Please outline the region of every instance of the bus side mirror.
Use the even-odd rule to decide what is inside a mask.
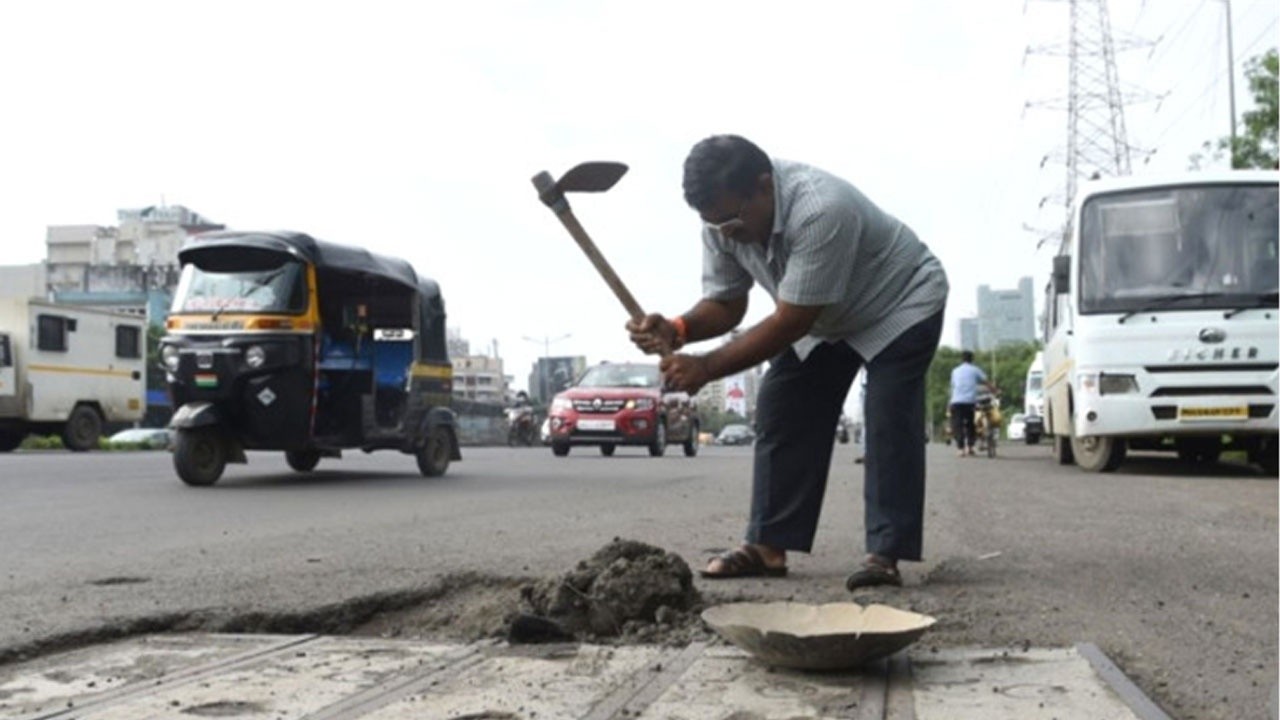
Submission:
[[[1070,277],[1071,257],[1068,255],[1058,255],[1053,258],[1053,282],[1056,294],[1065,294],[1069,292],[1070,288]]]

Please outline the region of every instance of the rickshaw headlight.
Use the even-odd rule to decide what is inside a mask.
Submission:
[[[172,345],[163,345],[161,352],[162,362],[169,371],[174,372],[178,369],[180,360],[178,348]]]
[[[246,349],[244,358],[247,366],[254,369],[260,368],[265,363],[266,357],[265,350],[260,346],[254,345]]]

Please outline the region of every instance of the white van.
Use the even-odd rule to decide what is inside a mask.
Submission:
[[[1035,356],[1026,373],[1024,391],[1024,409],[1022,415],[1022,422],[1023,428],[1021,437],[1028,444],[1034,445],[1039,443],[1044,434],[1044,409],[1043,386],[1044,371],[1043,367],[1044,359],[1044,351],[1038,351]]]
[[[57,304],[35,299],[0,300],[0,453],[15,450],[28,434],[61,434],[65,447],[79,451],[96,448],[105,422],[138,422],[145,412],[145,319],[134,315]]]

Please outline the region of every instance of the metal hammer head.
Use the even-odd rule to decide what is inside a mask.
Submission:
[[[542,202],[558,212],[568,207],[563,193],[572,192],[602,192],[611,188],[627,172],[628,166],[622,163],[602,161],[581,163],[568,171],[556,182],[548,172],[539,172],[532,180]]]

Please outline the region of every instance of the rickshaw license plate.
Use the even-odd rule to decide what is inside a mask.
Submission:
[[[1248,419],[1248,410],[1247,406],[1233,406],[1229,407],[1179,407],[1179,420],[1186,421],[1238,420]]]
[[[578,428],[582,430],[591,431],[611,431],[615,429],[615,422],[611,419],[580,419],[578,422]]]

